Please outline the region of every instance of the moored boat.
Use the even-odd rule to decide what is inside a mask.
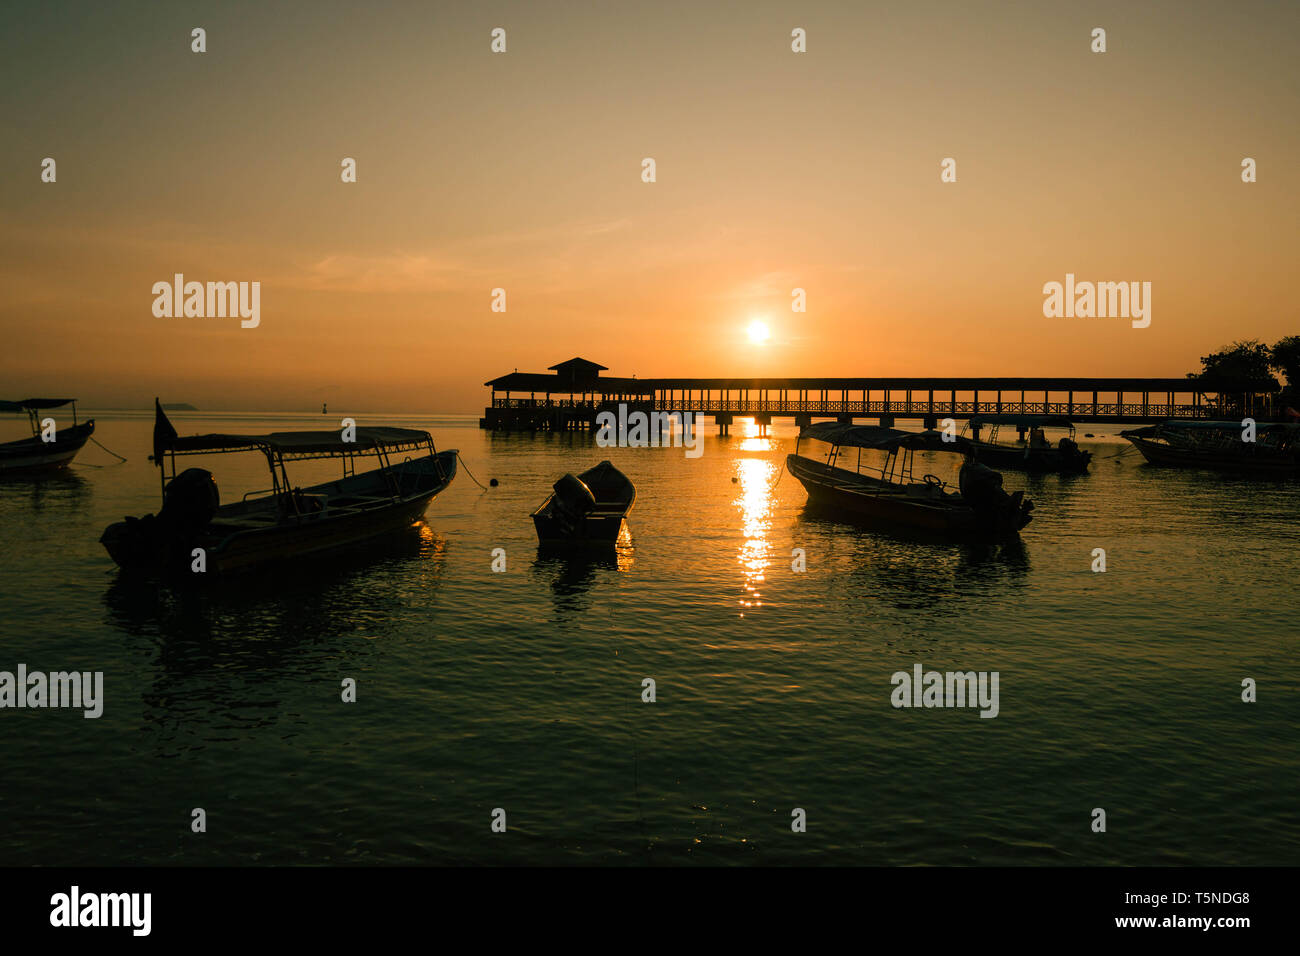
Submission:
[[[822,422],[803,427],[793,453],[787,456],[787,469],[808,491],[809,502],[842,516],[881,525],[960,535],[968,534],[1013,535],[1030,522],[1033,505],[1020,490],[1011,495],[1003,490],[1001,474],[968,457],[961,467],[957,491],[932,473],[917,481],[912,476],[914,451],[920,447],[969,452],[965,440],[934,445],[937,433],[912,433],[884,427]],[[882,468],[865,467],[877,474],[864,474],[861,452],[865,449],[885,452],[887,456]],[[799,454],[804,442],[818,442],[829,448],[823,460]],[[841,464],[852,459],[845,449],[857,449],[856,464],[850,468]]]
[[[1276,422],[1257,423],[1252,430],[1240,421],[1171,421],[1124,431],[1119,433],[1139,450],[1148,463],[1159,466],[1208,469],[1230,473],[1300,475],[1300,424]]]
[[[456,450],[437,451],[428,432],[404,428],[358,427],[346,434],[335,431],[279,432],[262,435],[213,434],[179,437],[157,403],[153,456],[163,478],[163,505],[157,514],[110,524],[100,539],[116,563],[123,568],[182,574],[197,570],[195,551],[200,548],[206,572],[231,573],[330,552],[409,527],[421,518],[433,498],[448,486],[456,474]],[[223,506],[212,473],[196,467],[176,473],[176,456],[254,452],[264,456],[270,469],[272,489]],[[292,486],[287,475],[286,461],[339,459],[343,474],[339,479],[303,488]],[[357,473],[357,460],[372,455],[379,467]]]
[[[22,476],[46,473],[67,467],[92,435],[96,426],[93,419],[78,424],[76,417],[75,399],[49,399],[34,398],[17,401],[0,401],[0,411],[24,411],[28,414],[32,437],[0,444],[0,476]],[[68,406],[72,406],[73,425],[69,428],[48,430],[43,427],[40,412]]]
[[[974,415],[966,426],[971,430],[970,444],[978,461],[990,467],[1039,473],[1082,474],[1087,472],[1092,454],[1080,449],[1075,439],[1075,427],[1069,419],[1061,416],[1033,415],[990,415]],[[1022,436],[1027,430],[1029,437],[1012,443],[998,442],[998,431],[1001,426],[1014,426]],[[1066,428],[1069,433],[1054,445],[1044,434],[1044,428]],[[980,430],[988,427],[988,438],[977,438]]]
[[[553,492],[531,515],[541,544],[586,543],[613,545],[618,539],[623,521],[635,503],[636,491],[630,479],[606,460],[579,475],[566,474],[553,484]]]

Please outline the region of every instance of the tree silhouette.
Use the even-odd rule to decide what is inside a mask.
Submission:
[[[1196,380],[1205,391],[1250,393],[1272,393],[1278,391],[1279,383],[1270,371],[1274,365],[1274,351],[1257,339],[1235,343],[1201,358],[1202,369],[1200,373],[1189,374],[1189,378]]]
[[[1289,386],[1293,390],[1300,390],[1300,336],[1293,335],[1281,339],[1271,348],[1271,366],[1281,372],[1285,377]]]

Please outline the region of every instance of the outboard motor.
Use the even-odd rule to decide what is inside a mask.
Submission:
[[[116,562],[123,567],[163,570],[187,566],[192,541],[211,522],[219,505],[219,492],[210,472],[198,468],[185,470],[164,487],[164,503],[158,515],[150,514],[140,518],[129,517],[108,527],[100,539]]]
[[[972,459],[968,459],[961,467],[959,473],[959,490],[963,498],[974,507],[981,510],[995,506],[1007,497],[1002,487],[1003,479],[1000,473]]]
[[[596,506],[596,499],[588,486],[573,474],[566,474],[553,484],[554,495],[552,506],[552,513],[558,524],[565,529],[566,533],[572,533],[578,528],[582,521]]]
[[[1082,451],[1074,440],[1064,436],[1059,442],[1058,446],[1062,462],[1066,470],[1082,472],[1086,471],[1091,458],[1091,453]]]
[[[1010,495],[1002,488],[1003,480],[1000,473],[979,463],[972,458],[963,463],[959,473],[959,489],[962,496],[975,510],[987,516],[991,529],[999,531],[1017,531],[1029,523],[1033,503],[1024,500],[1024,491],[1017,491]]]
[[[203,469],[193,468],[181,472],[164,487],[164,504],[158,516],[170,532],[187,539],[201,531],[211,522],[220,504],[219,491],[211,473]]]

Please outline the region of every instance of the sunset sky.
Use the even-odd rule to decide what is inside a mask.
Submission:
[[[511,370],[536,371],[578,354],[637,377],[757,375],[1183,375],[1208,351],[1233,340],[1299,334],[1296,157],[1300,155],[1300,5],[1277,3],[586,3],[171,3],[9,5],[0,36],[5,81],[0,90],[0,398],[73,393],[90,407],[148,407],[154,395],[211,409],[308,410],[320,404],[375,411],[469,413],[483,409],[486,380]],[[1152,326],[1134,330],[1125,319],[1044,319],[1042,286],[1070,272],[1080,279],[1152,282]],[[237,319],[154,317],[151,286],[178,273],[199,281],[260,281],[261,327],[241,330]],[[358,183],[339,182],[342,158],[357,159]],[[1107,53],[1089,52],[1093,27],[1107,29]],[[940,183],[942,158],[957,159],[957,183]],[[207,53],[190,52],[192,28],[207,29]],[[762,346],[745,335],[755,319],[772,330]],[[1242,158],[1258,161],[1258,183],[1241,182]],[[507,30],[507,53],[490,52],[492,28]],[[489,311],[494,287],[506,288],[508,312]],[[793,28],[806,29],[808,53],[790,52]],[[790,311],[792,288],[807,290],[807,313]],[[641,182],[642,158],[657,160],[657,183]],[[43,158],[57,160],[57,183],[40,181]]]

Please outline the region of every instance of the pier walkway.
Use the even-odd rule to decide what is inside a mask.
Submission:
[[[493,392],[480,424],[483,428],[513,430],[577,430],[593,428],[599,411],[617,411],[619,404],[649,412],[689,412],[711,416],[724,434],[736,417],[752,417],[762,426],[778,418],[790,418],[802,426],[815,418],[870,419],[891,426],[901,419],[914,419],[931,428],[944,419],[965,420],[982,415],[1062,416],[1075,422],[1148,423],[1170,419],[1209,419],[1239,412],[1250,397],[1206,395],[1187,378],[758,378],[742,379],[674,378],[647,379],[600,377],[606,367],[578,358],[551,367],[552,374],[515,372],[485,383]]]

